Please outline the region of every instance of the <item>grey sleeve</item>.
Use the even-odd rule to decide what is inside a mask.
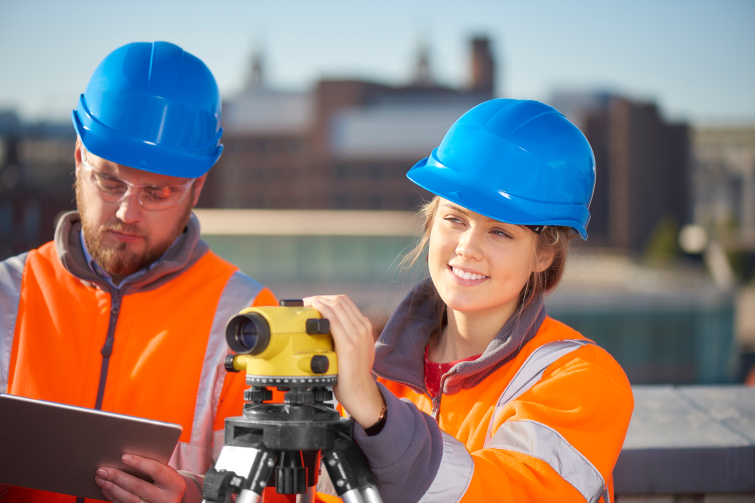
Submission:
[[[387,502],[400,501],[408,503],[418,502],[432,484],[440,465],[443,452],[443,442],[440,428],[433,418],[419,410],[413,403],[399,399],[380,383],[378,385],[387,405],[386,423],[380,433],[371,437],[367,436],[362,427],[355,423],[354,430],[354,439],[365,454],[376,478],[383,501]]]

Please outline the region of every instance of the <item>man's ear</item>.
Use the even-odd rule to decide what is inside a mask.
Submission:
[[[192,203],[192,207],[195,207],[197,205],[200,195],[205,183],[208,173],[204,173],[206,174],[196,179],[194,183],[194,200]]]
[[[74,157],[75,163],[75,175],[77,179],[81,168],[82,156],[82,152],[83,144],[78,136],[75,145]]]

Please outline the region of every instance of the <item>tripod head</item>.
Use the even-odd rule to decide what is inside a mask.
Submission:
[[[204,488],[205,502],[223,503],[230,500],[232,494],[238,494],[237,503],[257,503],[267,485],[274,485],[279,494],[297,494],[297,503],[313,502],[322,459],[338,496],[348,503],[382,503],[374,477],[362,452],[352,439],[353,420],[343,417],[326,402],[334,397],[329,387],[337,383],[337,360],[328,322],[315,309],[303,306],[302,300],[281,300],[280,306],[247,308],[230,319],[226,327],[226,339],[229,346],[237,354],[226,357],[225,368],[231,372],[246,371],[246,383],[252,387],[244,391],[244,416],[226,419],[223,449],[215,466],[206,473]],[[273,399],[270,386],[285,392],[284,403],[264,403]]]

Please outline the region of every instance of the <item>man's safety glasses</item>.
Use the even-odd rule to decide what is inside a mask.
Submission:
[[[136,185],[107,173],[98,170],[86,160],[86,155],[82,151],[82,166],[86,173],[85,177],[98,191],[102,199],[109,202],[120,202],[130,194],[136,194],[141,206],[146,210],[153,211],[164,210],[178,205],[185,197],[195,179],[191,179],[180,185]]]

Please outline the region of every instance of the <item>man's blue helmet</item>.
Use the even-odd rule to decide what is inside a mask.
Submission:
[[[536,101],[505,99],[495,99],[480,104],[466,113],[453,124],[438,148],[434,149],[429,157],[418,162],[407,174],[408,178],[425,189],[470,210],[499,221],[521,225],[570,226],[586,239],[586,229],[590,216],[588,209],[595,185],[595,160],[591,147],[582,132],[554,108]]]
[[[200,177],[212,167],[222,153],[221,102],[219,91],[213,75],[203,62],[174,44],[164,42],[144,43],[128,44],[113,51],[100,63],[91,78],[84,94],[80,96],[77,109],[72,112],[73,125],[87,150],[100,157],[116,163],[164,175],[192,178]]]

